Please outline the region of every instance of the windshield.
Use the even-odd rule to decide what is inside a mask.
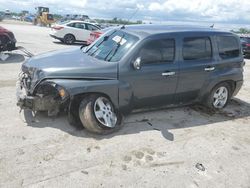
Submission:
[[[139,39],[139,38],[133,35],[132,35],[120,30],[111,30],[98,39],[90,48],[86,50],[87,54],[96,58],[100,60],[115,62],[120,60],[126,53]]]

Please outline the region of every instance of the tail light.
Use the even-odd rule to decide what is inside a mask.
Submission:
[[[60,30],[64,28],[65,27],[59,26],[53,26],[52,28],[55,30]]]
[[[245,45],[249,47],[250,47],[250,43],[246,43]]]

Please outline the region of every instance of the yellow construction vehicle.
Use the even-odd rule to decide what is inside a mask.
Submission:
[[[49,13],[49,8],[47,7],[38,7],[36,8],[37,12],[36,16],[34,20],[34,25],[48,26],[52,26],[50,25],[55,22],[55,21],[52,14]]]

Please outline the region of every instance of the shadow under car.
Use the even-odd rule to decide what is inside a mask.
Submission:
[[[37,128],[51,127],[54,128],[59,129],[72,135],[80,137],[91,137],[97,139],[108,139],[120,135],[134,134],[139,133],[145,131],[151,131],[153,130],[160,131],[163,137],[168,140],[173,141],[175,136],[168,130],[179,129],[210,124],[221,122],[225,122],[231,120],[241,118],[245,118],[250,116],[250,104],[237,98],[233,98],[225,109],[214,112],[208,110],[204,107],[199,105],[186,106],[184,107],[168,108],[157,110],[150,110],[139,112],[133,113],[125,117],[124,124],[123,128],[117,132],[107,135],[97,135],[90,133],[86,131],[81,127],[72,126],[68,123],[66,115],[62,113],[57,117],[52,118],[41,112],[35,115],[29,110],[24,110],[23,114],[27,125]]]

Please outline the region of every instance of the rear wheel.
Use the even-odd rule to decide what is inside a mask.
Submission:
[[[70,34],[66,34],[64,37],[64,40],[63,40],[65,44],[73,44],[75,42],[75,38],[74,35]]]
[[[232,92],[231,89],[230,85],[226,83],[222,83],[217,85],[212,89],[212,90],[208,97],[206,102],[206,106],[207,106],[211,109],[216,110],[224,108],[228,103],[229,99],[230,100]]]
[[[114,109],[114,107],[111,101],[107,98],[101,95],[94,94],[86,97],[81,101],[79,108],[79,116],[82,123],[85,128],[89,131],[95,133],[102,134],[106,134],[111,133],[121,128],[122,124],[122,117],[120,113]]]

